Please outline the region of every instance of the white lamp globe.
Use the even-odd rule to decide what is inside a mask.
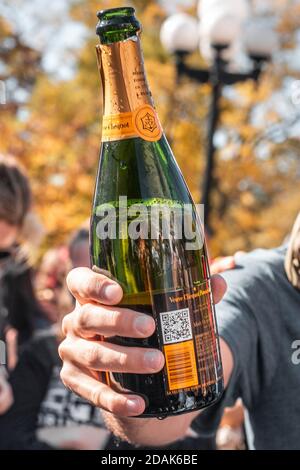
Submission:
[[[161,42],[168,52],[173,53],[176,51],[182,51],[193,52],[198,48],[199,40],[199,32],[197,19],[190,15],[183,13],[177,13],[166,19],[161,28],[160,37]]]
[[[249,55],[262,56],[270,56],[279,49],[279,40],[277,34],[272,27],[264,22],[261,22],[253,20],[245,26],[245,30],[243,36],[243,45],[245,49]]]
[[[225,14],[220,16],[215,17],[210,23],[201,21],[200,26],[200,36],[202,39],[204,35],[209,41],[211,45],[229,45],[233,43],[237,40],[240,35],[241,31],[241,23],[239,19],[235,16],[231,14]]]

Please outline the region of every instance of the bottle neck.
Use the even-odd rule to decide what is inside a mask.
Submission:
[[[103,91],[103,96],[104,116],[108,116],[126,113],[132,113],[143,105],[149,105],[153,107],[153,99],[147,81],[144,65],[143,55],[139,36],[135,36],[124,41],[98,45],[96,48],[99,68],[102,81]]]

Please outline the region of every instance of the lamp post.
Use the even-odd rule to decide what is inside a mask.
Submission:
[[[277,36],[271,28],[256,18],[251,18],[247,0],[201,0],[198,10],[200,21],[189,15],[182,13],[175,14],[169,17],[162,26],[161,33],[161,41],[165,48],[174,55],[178,82],[183,77],[187,77],[201,84],[210,82],[212,89],[211,103],[208,119],[207,154],[205,171],[202,190],[202,200],[205,210],[205,223],[207,231],[211,231],[210,217],[211,213],[211,198],[212,192],[217,186],[213,176],[216,163],[215,158],[216,151],[214,139],[220,116],[220,101],[224,85],[231,85],[248,80],[258,82],[265,63],[271,60],[271,55],[277,46]],[[199,46],[203,56],[210,61],[210,66],[205,69],[191,67],[186,63],[186,59],[189,54],[195,52]],[[248,71],[238,72],[232,71],[231,65],[236,57],[236,50],[242,51],[250,63]]]

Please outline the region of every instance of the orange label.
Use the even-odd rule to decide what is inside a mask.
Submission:
[[[140,137],[144,140],[154,142],[159,140],[162,135],[162,128],[156,112],[152,106],[148,105],[143,105],[134,112],[123,113],[114,115],[107,116],[103,116],[102,141],[106,142],[124,139],[136,137]]]
[[[154,142],[159,140],[162,135],[162,128],[156,112],[150,105],[143,105],[135,111],[134,116],[134,126],[139,136],[145,140]]]
[[[168,378],[169,388],[171,391],[196,386],[199,384],[193,339],[185,342],[172,344],[164,346],[164,350],[166,362],[166,366]]]
[[[102,141],[112,141],[134,137],[136,137],[136,132],[133,125],[133,116],[131,112],[125,113],[107,116],[103,116],[102,133]]]

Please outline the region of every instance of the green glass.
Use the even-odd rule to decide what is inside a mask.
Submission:
[[[164,134],[158,141],[152,142],[136,137],[102,143],[91,221],[91,263],[95,270],[101,269],[121,284],[125,295],[120,305],[153,316],[157,325],[157,331],[149,338],[143,340],[117,337],[109,338],[109,342],[130,346],[161,349],[164,353],[167,343],[171,352],[180,344],[187,345],[188,337],[185,318],[181,318],[188,308],[192,337],[189,342],[195,350],[197,371],[192,372],[191,367],[182,362],[187,352],[170,357],[170,365],[157,374],[126,374],[114,373],[106,380],[113,381],[125,394],[128,390],[142,396],[146,403],[146,409],[142,417],[156,417],[161,418],[203,408],[216,402],[223,392],[223,378],[214,308],[210,287],[210,279],[207,253],[201,225],[190,193]],[[203,243],[195,249],[187,249],[188,238],[184,235],[180,239],[175,236],[175,219],[171,217],[169,238],[161,236],[155,239],[148,237],[133,239],[120,236],[135,218],[130,215],[125,223],[121,217],[120,196],[126,196],[126,209],[138,203],[146,210],[136,218],[138,229],[146,219],[151,223],[151,208],[167,208],[175,214],[183,214],[185,205],[189,205],[188,219]],[[121,8],[98,12],[99,22],[96,30],[102,45],[131,39],[139,42],[140,25],[135,17],[133,8]],[[104,211],[106,203],[115,209],[116,237],[99,238],[99,224],[109,213]],[[174,312],[164,323],[165,333],[171,331],[173,340],[169,343],[164,342],[161,314]],[[196,374],[198,384],[174,388],[174,383],[190,384]],[[159,222],[163,223],[164,215],[160,213]],[[184,338],[182,342],[177,342],[177,337]],[[178,332],[178,324],[184,333]],[[183,220],[181,230],[184,232]]]

